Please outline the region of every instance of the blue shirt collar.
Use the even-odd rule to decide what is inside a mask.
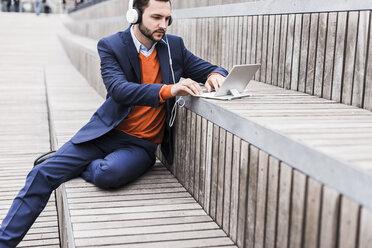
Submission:
[[[151,49],[147,49],[136,37],[133,30],[134,29],[134,25],[132,25],[130,29],[130,31],[133,41],[138,53],[140,52],[146,57],[150,56],[153,52],[157,43],[157,42],[152,45]]]

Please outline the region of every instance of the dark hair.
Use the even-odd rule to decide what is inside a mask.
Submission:
[[[134,7],[138,9],[143,13],[144,9],[148,6],[149,0],[135,0],[134,3]],[[172,3],[171,2],[170,0],[157,0],[156,1],[168,2]]]

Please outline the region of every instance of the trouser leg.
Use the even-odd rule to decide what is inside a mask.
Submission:
[[[104,189],[113,189],[118,188],[136,179],[140,176],[154,164],[154,156],[150,156],[144,148],[137,146],[127,146],[127,147],[116,150],[108,155],[103,159],[94,160],[81,175],[86,181],[91,182],[97,186]]]
[[[25,185],[21,190],[13,202],[11,207],[0,228],[0,248],[13,248],[20,242],[43,209],[47,203],[52,192],[62,183],[80,175],[87,165],[95,159],[104,157],[104,154],[94,142],[88,142],[83,144],[75,145],[70,142],[68,142],[58,150],[55,155],[51,157],[31,170],[26,179]]]

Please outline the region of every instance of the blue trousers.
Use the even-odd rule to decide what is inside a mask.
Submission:
[[[23,238],[36,219],[45,207],[53,190],[63,183],[69,180],[79,176],[103,189],[112,189],[120,187],[134,180],[140,176],[155,163],[155,153],[157,145],[153,143],[128,135],[120,131],[113,130],[103,136],[94,140],[80,144],[74,144],[69,141],[60,148],[54,155],[32,169],[28,175],[24,186],[14,200],[8,213],[2,223],[0,230],[0,248],[11,248],[16,247]]]

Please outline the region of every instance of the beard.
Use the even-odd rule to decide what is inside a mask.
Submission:
[[[163,29],[158,29],[154,31],[152,31],[145,26],[141,23],[139,25],[139,30],[142,34],[143,35],[150,40],[154,42],[157,42],[162,39],[165,33],[165,30]],[[163,32],[163,35],[158,39],[153,35],[158,32]]]

